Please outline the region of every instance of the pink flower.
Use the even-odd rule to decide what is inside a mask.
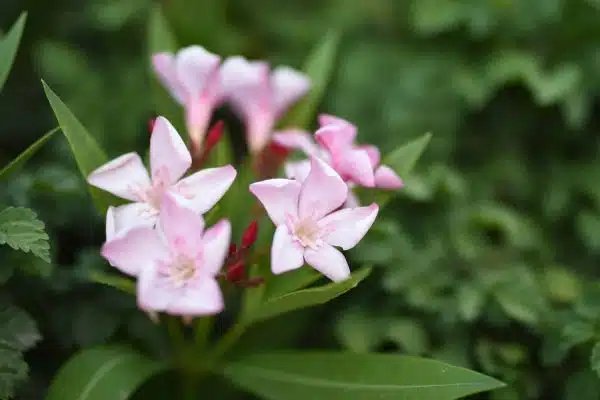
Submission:
[[[146,312],[166,312],[170,314],[190,317],[219,313],[223,308],[223,298],[216,278],[224,262],[230,242],[231,228],[228,220],[222,220],[204,232],[204,222],[202,217],[186,207],[181,205],[172,194],[165,194],[161,207],[159,230],[148,226],[138,226],[119,233],[111,240],[107,241],[102,248],[102,255],[113,265],[124,273],[138,277],[137,286],[137,295],[139,307]]]
[[[277,120],[287,109],[310,89],[310,81],[306,76],[288,67],[278,67],[271,74],[268,63],[260,61],[247,61],[244,57],[237,56],[226,59],[221,69],[222,83],[227,96],[235,109],[245,120],[248,145],[251,152],[256,153],[263,149],[266,145]]]
[[[219,64],[221,60],[219,56],[209,52],[200,46],[191,46],[181,50],[175,55],[167,52],[157,53],[152,56],[152,65],[160,81],[177,101],[185,107],[186,124],[189,136],[196,148],[201,148],[213,110],[222,103],[224,98],[220,80]]]
[[[403,182],[390,167],[380,164],[380,151],[374,146],[353,144],[357,134],[357,128],[345,120],[328,115],[321,115],[319,119],[320,127],[315,134],[316,143],[309,133],[302,130],[292,129],[274,133],[274,142],[284,147],[303,151],[306,155],[319,157],[332,166],[348,184],[351,188],[357,185],[367,187],[374,187],[391,190],[403,187]],[[310,169],[310,160],[286,163],[285,167],[286,175],[290,178],[301,180],[305,179]],[[353,193],[349,193],[348,206],[358,206],[358,201]]]
[[[269,216],[276,226],[271,252],[271,267],[274,275],[300,268],[305,262],[334,281],[346,279],[351,272],[344,256],[334,245],[346,250],[355,246],[371,227],[378,213],[378,206],[374,203],[367,207],[349,208],[336,211],[347,199],[348,187],[338,174],[323,161],[316,157],[312,157],[310,173],[302,183],[295,180],[281,179],[272,179],[250,184],[250,190],[264,206]]]
[[[117,196],[135,202],[111,209],[109,218],[114,219],[114,230],[141,224],[154,225],[157,220],[164,193],[169,192],[177,195],[181,202],[197,213],[203,213],[209,210],[224,194],[228,190],[236,176],[236,171],[231,165],[202,170],[182,179],[181,178],[191,165],[191,156],[180,136],[171,124],[163,117],[157,117],[150,141],[150,156],[151,178],[148,174],[139,155],[135,153],[128,153],[117,158],[100,167],[89,175],[88,182],[92,185],[112,193]]]

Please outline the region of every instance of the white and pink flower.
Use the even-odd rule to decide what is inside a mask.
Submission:
[[[350,269],[344,256],[335,246],[347,250],[355,246],[371,227],[378,213],[378,206],[374,203],[366,207],[339,209],[346,201],[348,194],[348,186],[336,172],[326,163],[317,157],[312,157],[309,172],[305,180],[272,179],[250,184],[250,190],[264,206],[269,216],[276,226],[271,252],[271,269],[275,275],[300,268],[305,262],[334,281],[345,280],[350,274]]]

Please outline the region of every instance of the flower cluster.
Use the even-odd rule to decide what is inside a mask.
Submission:
[[[355,146],[356,128],[348,121],[322,114],[314,142],[308,132],[289,130],[275,134],[273,144],[268,141],[277,120],[286,108],[308,89],[310,83],[303,75],[281,66],[270,75],[267,63],[248,61],[240,57],[232,57],[221,64],[219,58],[196,45],[180,51],[176,56],[165,53],[154,55],[153,62],[157,73],[176,99],[185,106],[187,128],[194,148],[202,145],[213,109],[228,98],[245,119],[251,156],[267,145],[303,150],[310,158],[299,162],[289,162],[286,166],[287,178],[268,179],[250,184],[249,190],[258,200],[276,227],[270,251],[271,272],[276,275],[300,268],[306,263],[333,281],[345,280],[350,274],[350,268],[341,250],[352,249],[372,226],[379,211],[376,203],[361,208],[351,190],[355,185],[393,189],[401,187],[403,182],[389,167],[379,165],[379,151],[373,146]],[[139,307],[149,313],[163,312],[187,318],[218,313],[225,307],[219,281],[222,277],[245,288],[263,283],[261,278],[246,279],[243,272],[246,258],[257,238],[257,224],[254,220],[245,231],[238,248],[231,240],[232,225],[225,217],[211,227],[206,227],[204,216],[225,194],[235,181],[236,170],[230,165],[199,170],[180,135],[167,119],[158,116],[151,126],[148,174],[141,156],[129,152],[100,167],[89,175],[88,183],[131,202],[108,209],[106,217],[106,240],[101,251],[106,261],[124,273],[137,278],[137,295]],[[223,124],[215,124],[203,146],[212,148],[221,134]]]

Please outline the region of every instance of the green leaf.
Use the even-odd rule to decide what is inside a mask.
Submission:
[[[151,78],[151,87],[155,111],[159,115],[166,117],[177,129],[180,133],[185,126],[183,123],[183,114],[180,106],[171,96],[166,88],[164,88],[158,79],[152,67],[151,58],[152,55],[159,52],[174,52],[179,48],[174,34],[162,10],[160,5],[156,5],[151,12],[148,24],[148,65]]]
[[[407,143],[399,147],[386,156],[383,164],[387,165],[395,171],[402,178],[409,176],[416,163],[421,156],[428,144],[431,138],[431,133],[427,133],[422,136]]]
[[[267,283],[265,297],[270,298],[280,296],[306,287],[315,282],[323,276],[320,273],[311,268],[302,268],[280,275],[274,275],[270,277]]]
[[[0,179],[4,179],[8,178],[11,174],[15,172],[20,168],[48,141],[59,129],[58,127],[48,132],[31,145],[24,151],[1,170],[0,171]]]
[[[102,284],[113,287],[119,290],[129,294],[136,294],[136,283],[132,280],[115,274],[111,274],[95,271],[90,273],[90,279],[94,282]]]
[[[72,358],[63,366],[55,377],[48,391],[47,400],[93,400],[120,399],[124,400],[130,397],[141,384],[164,368],[164,365],[150,359],[127,347],[113,346],[104,346],[81,351]]]
[[[224,375],[237,385],[266,399],[305,400],[327,400],[333,398],[342,398],[346,400],[388,399],[417,400],[427,399],[450,400],[476,393],[499,388],[505,385],[493,378],[462,368],[456,367],[437,361],[414,357],[386,354],[325,353],[288,353],[253,355],[230,364],[224,368]]]
[[[44,230],[44,223],[38,219],[36,213],[27,208],[17,207],[7,207],[0,214],[0,244],[7,244],[15,250],[20,250],[24,252],[29,252],[49,263],[50,259],[48,236]]]
[[[325,303],[343,294],[356,286],[371,273],[371,267],[365,267],[355,273],[348,279],[344,281],[327,284],[319,287],[300,290],[290,293],[272,297],[253,310],[248,315],[248,319],[252,322],[263,320],[291,311],[303,308]]]
[[[86,179],[90,173],[108,161],[106,154],[94,137],[90,135],[84,127],[68,108],[43,80],[42,82],[45,92],[51,106],[62,131],[68,142],[82,176]],[[105,214],[114,197],[94,187],[89,186],[89,190],[98,212]]]
[[[598,342],[594,345],[590,358],[590,362],[592,370],[599,376],[600,376],[600,342]]]
[[[35,323],[26,313],[19,309],[9,305],[4,304],[0,313],[0,398],[3,399],[11,398],[14,394],[15,390],[20,383],[26,379],[28,371],[28,367],[23,357],[23,352],[33,347],[41,338]]]
[[[15,58],[27,17],[27,13],[22,13],[18,19],[13,25],[5,36],[0,39],[0,91],[1,91],[11,69]]]
[[[311,80],[311,88],[307,95],[298,102],[286,115],[281,121],[280,126],[285,127],[291,127],[293,126],[308,129],[314,119],[318,107],[321,102],[332,75],[336,61],[341,35],[339,31],[331,30],[309,56],[304,66],[303,71]]]

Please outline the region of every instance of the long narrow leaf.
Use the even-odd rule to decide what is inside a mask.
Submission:
[[[0,179],[5,179],[7,178],[23,166],[44,144],[50,140],[53,136],[59,129],[58,127],[48,132],[31,145],[1,170],[0,171]]]
[[[27,16],[27,13],[22,13],[18,19],[13,25],[9,31],[4,37],[0,39],[0,91],[1,91],[11,69],[17,52],[24,28]]]

